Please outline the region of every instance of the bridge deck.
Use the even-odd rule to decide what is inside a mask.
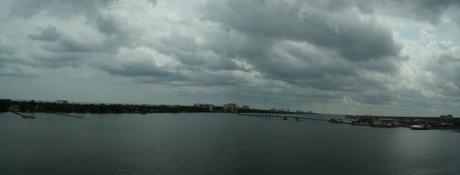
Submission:
[[[279,119],[286,120],[290,119],[299,120],[307,120],[321,122],[327,122],[330,120],[325,119],[309,117],[299,116],[280,115],[274,114],[257,114],[241,113],[237,113],[238,116],[256,117],[259,118],[266,118]]]

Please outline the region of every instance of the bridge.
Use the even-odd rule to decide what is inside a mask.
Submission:
[[[282,120],[290,120],[299,121],[301,120],[305,121],[322,122],[329,122],[329,120],[327,119],[315,118],[311,117],[299,116],[279,115],[280,114],[269,114],[251,113],[237,113],[238,116],[246,117],[261,118],[267,119]]]

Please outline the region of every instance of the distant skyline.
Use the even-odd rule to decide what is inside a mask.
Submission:
[[[3,0],[0,9],[0,98],[44,100],[66,100],[79,102],[155,104],[186,104],[201,103],[222,104],[232,102],[260,108],[285,108],[326,113],[349,114],[403,115],[436,116],[450,113],[460,117],[460,1],[442,0],[388,0],[384,1],[350,0],[195,0],[191,1],[167,0]]]

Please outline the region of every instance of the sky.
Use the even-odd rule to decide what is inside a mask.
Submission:
[[[232,102],[260,108],[281,108],[328,113],[351,114],[438,116],[449,113],[460,116],[460,1],[454,0],[258,0],[195,0],[191,1],[169,0],[1,0],[0,17],[0,98],[46,100],[68,100],[77,102],[155,104],[182,104],[205,103],[222,104]]]

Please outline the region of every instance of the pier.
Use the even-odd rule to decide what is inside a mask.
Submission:
[[[17,115],[18,116],[19,116],[23,119],[35,119],[35,116],[23,114],[20,113],[15,111],[9,111]]]
[[[12,110],[9,111],[13,113],[14,114],[15,114],[23,119],[36,119],[36,117],[32,115],[25,114]],[[79,119],[83,119],[83,117],[75,115],[60,113],[50,113],[52,114],[60,116],[72,118]]]
[[[81,116],[74,115],[70,114],[60,113],[50,113],[52,114],[60,116],[72,118],[77,119],[83,119],[83,117]]]
[[[281,120],[285,120],[302,121],[321,122],[327,122],[330,120],[326,119],[314,118],[311,117],[297,116],[282,115],[276,114],[265,114],[247,113],[237,113],[237,116],[245,117],[260,118],[266,119]]]

